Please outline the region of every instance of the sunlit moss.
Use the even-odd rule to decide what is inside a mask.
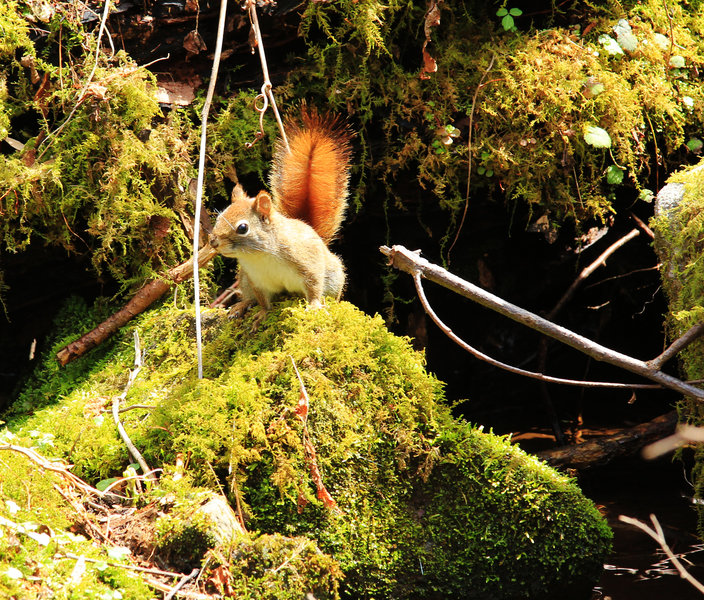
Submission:
[[[127,395],[125,405],[153,406],[123,413],[125,427],[151,467],[174,464],[178,456],[187,457],[186,470],[193,485],[225,490],[241,508],[249,528],[265,534],[310,539],[343,570],[342,593],[355,597],[427,597],[459,595],[470,586],[479,598],[553,598],[587,591],[599,575],[611,533],[593,505],[583,497],[574,483],[502,439],[454,420],[442,400],[442,384],[424,370],[423,356],[412,350],[408,340],[390,334],[380,317],[369,318],[347,303],[330,302],[326,310],[311,311],[294,302],[273,309],[255,334],[250,332],[251,319],[235,323],[218,310],[204,312],[203,380],[196,379],[192,313],[165,307],[140,316],[134,326],[146,351],[142,371]],[[134,354],[132,334],[125,330],[108,352],[110,358],[82,357],[88,377],[57,402],[10,424],[20,443],[31,443],[31,431],[52,430],[52,451],[72,461],[76,473],[93,481],[121,473],[130,461],[108,416],[99,411],[123,389]],[[310,400],[306,434],[296,410],[302,392],[293,366],[298,367]],[[29,387],[18,401],[23,410],[31,406],[32,390],[48,388]],[[178,541],[179,524],[171,518],[161,526]],[[338,508],[332,508],[321,500],[320,485],[326,489]]]

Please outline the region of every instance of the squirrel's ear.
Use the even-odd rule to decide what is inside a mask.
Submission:
[[[272,210],[272,200],[269,194],[265,191],[261,191],[257,196],[254,203],[254,210],[263,218],[269,220]]]
[[[248,197],[242,186],[238,183],[234,188],[231,195],[231,203],[235,203],[238,200],[245,199]]]

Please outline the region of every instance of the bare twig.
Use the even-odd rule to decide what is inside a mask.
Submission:
[[[658,543],[678,572],[680,576],[696,588],[700,593],[704,594],[704,585],[692,576],[673,552],[667,543],[661,526],[655,515],[651,514],[650,518],[653,525],[653,529],[645,523],[636,519],[622,515],[619,516],[619,520],[623,522],[637,527],[648,535]]]
[[[148,282],[140,289],[126,305],[92,330],[60,350],[56,356],[59,363],[64,366],[87,352],[101,343],[134,317],[142,312],[168,291],[173,283],[179,284],[191,277],[194,271],[192,257],[183,263],[169,270],[164,279],[155,279]],[[208,245],[200,249],[198,256],[198,264],[202,266],[208,263],[218,253]]]
[[[606,264],[606,259],[628,242],[639,235],[639,228],[633,230],[612,244],[589,265],[583,269],[550,312],[545,317],[552,321],[571,299],[582,284],[596,269]],[[565,436],[549,392],[544,384],[541,390],[542,397],[550,418],[552,428],[557,442],[562,446],[565,442]],[[547,365],[549,338],[542,337],[539,343],[537,355],[537,367],[540,372],[545,372]]]
[[[547,316],[548,319],[553,319],[562,309],[572,297],[583,282],[588,277],[598,268],[605,265],[607,258],[628,242],[639,235],[640,231],[636,228],[612,244],[588,266],[584,268],[573,282],[557,304],[554,307]]]
[[[101,46],[101,39],[105,29],[110,7],[110,0],[105,0],[103,12],[101,17],[99,30],[96,42],[96,50],[92,69],[82,89],[79,94],[74,106],[62,124],[55,130],[49,133],[40,144],[40,148],[46,142],[57,135],[70,121],[84,98],[97,69]],[[42,153],[43,155],[49,147],[47,146]],[[112,47],[112,40],[110,42]]]
[[[203,372],[200,298],[199,273],[199,265],[196,258],[199,254],[199,244],[200,222],[205,165],[205,154],[207,134],[207,120],[215,89],[223,43],[227,5],[227,0],[221,0],[216,46],[209,85],[202,111],[200,148],[194,223],[193,252],[193,270],[195,305],[196,344],[197,350],[198,378],[202,380]]]
[[[704,390],[660,371],[651,369],[645,362],[602,346],[589,339],[502,299],[454,275],[401,246],[390,248],[383,246],[380,251],[388,256],[393,266],[410,274],[417,280],[422,276],[466,297],[509,318],[560,341],[597,360],[606,362],[649,379],[663,386],[700,400],[704,400]]]
[[[545,382],[587,387],[604,388],[624,388],[628,389],[641,387],[641,384],[634,384],[603,382],[593,382],[560,378],[549,376],[543,374],[525,370],[499,361],[485,354],[468,344],[453,332],[436,314],[428,302],[422,285],[420,272],[415,272],[413,276],[419,298],[425,310],[431,318],[446,335],[461,347],[477,358],[492,365],[516,374]]]
[[[165,600],[172,600],[177,593],[187,582],[196,577],[199,573],[201,569],[195,568],[188,574],[183,576],[180,580],[168,593],[165,598]]]
[[[684,348],[693,342],[704,334],[704,322],[696,324],[692,327],[684,334],[676,340],[657,357],[651,360],[647,363],[652,369],[658,369],[677,354]]]
[[[145,476],[155,480],[156,478],[143,457],[131,440],[120,420],[119,415],[120,402],[125,399],[130,388],[134,382],[142,367],[142,359],[138,332],[135,329],[134,334],[135,358],[134,367],[130,372],[127,383],[122,393],[118,396],[113,397],[112,408],[113,418],[121,438],[124,442],[133,458],[138,462]]]
[[[485,70],[474,93],[471,106],[469,117],[468,139],[467,146],[468,153],[467,176],[467,181],[465,202],[461,219],[456,233],[452,243],[448,251],[448,258],[457,242],[463,228],[468,212],[472,167],[472,155],[473,147],[472,143],[473,137],[473,122],[477,99],[480,91],[484,87],[486,78],[491,70],[496,59],[496,55],[492,55],[489,65]]]
[[[5,450],[11,451],[23,454],[41,468],[58,474],[65,478],[71,484],[89,494],[94,494],[102,497],[104,493],[92,487],[68,470],[70,466],[58,461],[52,461],[45,458],[32,449],[10,444],[4,444],[0,446],[0,451]]]
[[[166,571],[154,568],[141,567],[134,565],[123,564],[111,562],[107,562],[106,564],[112,567],[116,567],[146,573],[168,577],[176,578],[183,577],[182,573]],[[64,559],[77,560],[81,558],[81,556],[71,553],[67,553],[62,555],[55,555],[54,558],[59,560]],[[105,561],[101,559],[95,559],[86,557],[82,557],[86,562],[105,563]]]

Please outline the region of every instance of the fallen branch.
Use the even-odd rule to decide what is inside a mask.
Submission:
[[[118,396],[113,397],[112,408],[113,419],[120,435],[131,455],[137,462],[145,475],[152,473],[150,479],[156,479],[142,455],[133,443],[127,433],[119,418],[119,410],[121,401],[125,399],[129,390],[142,368],[142,359],[138,332],[134,331],[135,358],[134,367],[130,372],[128,380],[122,393]]]
[[[667,543],[661,526],[655,515],[651,514],[650,517],[653,524],[653,529],[641,521],[622,515],[619,516],[619,520],[625,523],[635,526],[647,534],[658,543],[678,572],[680,576],[696,588],[700,593],[704,594],[704,585],[692,576],[686,569],[679,559],[672,551]]]
[[[56,356],[59,363],[64,366],[87,352],[101,343],[133,318],[142,312],[167,292],[173,284],[181,283],[191,277],[193,273],[193,257],[187,261],[169,270],[165,279],[158,279],[147,282],[126,305],[92,330],[59,351]],[[207,244],[198,253],[198,263],[201,268],[210,261],[218,253]]]
[[[683,394],[704,401],[704,390],[651,367],[645,362],[602,346],[589,339],[502,299],[454,275],[401,246],[390,248],[383,246],[380,251],[389,257],[391,266],[413,275],[417,286],[421,276],[441,285],[505,316],[566,344],[596,360],[605,362],[637,374],[653,381],[664,387],[673,389]],[[579,385],[571,380],[563,380],[538,375],[538,378],[545,377],[546,381]],[[636,387],[631,384],[618,384],[619,386]],[[523,371],[511,366],[514,372]],[[444,333],[452,333],[448,328]]]
[[[593,439],[577,445],[565,446],[535,453],[537,457],[545,461],[552,466],[582,470],[605,464],[618,457],[633,454],[648,444],[672,433],[675,429],[677,422],[677,414],[675,410],[647,422],[630,428],[624,429],[615,434],[597,439]]]
[[[554,307],[545,317],[552,321],[571,299],[582,284],[590,275],[600,267],[606,265],[606,261],[613,253],[640,234],[640,230],[636,228],[612,244],[591,263],[582,270]],[[549,392],[544,382],[540,391],[550,417],[551,423],[556,440],[560,445],[564,445],[565,439],[563,431]],[[537,368],[541,372],[546,371],[549,342],[548,338],[542,337],[539,343],[538,350]]]

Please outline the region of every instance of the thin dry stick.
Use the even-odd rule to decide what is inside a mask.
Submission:
[[[113,419],[121,437],[133,458],[137,461],[141,468],[144,475],[150,479],[155,480],[156,478],[141,454],[129,437],[120,420],[119,415],[120,402],[125,399],[130,388],[134,382],[142,367],[142,359],[138,332],[135,329],[134,334],[135,358],[134,366],[129,375],[127,383],[121,395],[113,397],[112,408]]]
[[[207,123],[210,107],[215,89],[221,54],[224,35],[225,21],[227,6],[227,0],[221,0],[217,39],[210,80],[205,102],[202,110],[200,150],[195,207],[193,247],[193,271],[195,303],[196,344],[197,348],[198,378],[202,379],[203,374],[202,351],[202,337],[201,316],[198,256],[199,252],[199,238],[205,163],[205,153],[207,133]]]
[[[647,363],[652,369],[658,369],[677,354],[684,348],[693,342],[704,334],[704,321],[693,326],[684,334],[676,340],[657,357],[651,360]]]
[[[468,140],[467,145],[468,152],[467,181],[465,203],[462,216],[454,239],[448,251],[448,262],[449,256],[459,237],[465,222],[468,211],[472,166],[472,153],[473,125],[474,113],[479,92],[483,88],[485,80],[492,68],[497,55],[493,55],[487,68],[484,72],[474,93],[471,106],[469,117]]]
[[[110,6],[110,0],[106,0],[105,3],[96,43],[96,50],[92,69],[78,97],[74,106],[65,120],[57,129],[49,133],[45,139],[40,143],[39,148],[51,138],[56,136],[70,121],[84,98],[87,91],[92,81],[98,66],[98,62],[101,46],[101,40],[106,24]],[[43,155],[49,147],[47,146],[42,153]]]
[[[428,279],[437,283],[505,316],[566,344],[596,359],[635,373],[693,398],[704,400],[704,390],[682,381],[658,370],[651,369],[645,362],[602,346],[589,339],[502,299],[454,275],[401,246],[390,248],[383,246],[380,251],[389,257],[391,265],[410,274],[415,277],[417,273]]]
[[[199,573],[201,569],[195,568],[188,574],[183,576],[180,580],[169,592],[166,596],[164,600],[172,600],[177,593],[187,582],[196,577]]]
[[[110,566],[130,570],[157,575],[175,578],[183,577],[182,573],[166,571],[154,568],[141,567],[134,565],[130,565],[111,562],[105,563]],[[62,555],[55,555],[54,558],[59,560],[64,559],[77,560],[82,558],[87,562],[100,563],[104,563],[105,561],[101,559],[96,559],[85,557],[70,553],[67,553]]]
[[[678,572],[680,576],[696,588],[700,593],[704,594],[704,585],[691,575],[673,552],[667,543],[661,526],[655,515],[651,514],[650,517],[654,527],[653,529],[641,521],[622,515],[619,516],[619,520],[623,522],[634,526],[640,529],[647,534],[658,543]]]
[[[5,450],[11,451],[23,454],[41,468],[48,471],[56,473],[64,477],[71,484],[89,494],[94,494],[102,497],[104,493],[92,487],[68,470],[69,466],[57,461],[51,461],[38,454],[35,450],[11,444],[4,444],[0,446],[0,451]]]
[[[603,382],[592,382],[559,378],[521,369],[497,360],[472,347],[454,333],[435,313],[426,298],[422,284],[420,270],[412,275],[413,276],[419,298],[425,310],[438,327],[451,339],[461,347],[477,358],[488,363],[513,373],[546,382],[577,386],[590,387],[627,388],[654,387],[650,385]]]
[[[605,265],[608,258],[621,247],[640,234],[640,230],[635,228],[608,247],[602,254],[589,265],[583,269],[564,294],[560,300],[554,307],[547,316],[548,320],[554,318],[562,309],[572,297],[583,282],[588,277],[598,268]]]
[[[598,268],[605,265],[607,258],[628,242],[640,234],[639,229],[634,229],[611,245],[589,265],[583,269],[550,312],[545,316],[552,321],[575,294],[577,290],[588,277]],[[541,388],[541,394],[551,421],[552,428],[557,442],[561,445],[565,443],[564,433],[549,392],[544,384]],[[548,346],[549,348],[548,338],[542,337],[539,343],[538,350],[537,368],[541,372],[545,372],[547,368]]]

